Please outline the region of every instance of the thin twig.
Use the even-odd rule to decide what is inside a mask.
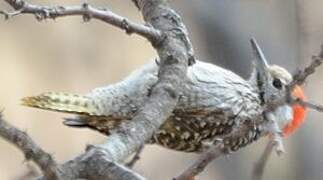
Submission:
[[[282,102],[284,103],[295,104],[299,104],[305,107],[307,107],[315,110],[319,112],[323,112],[323,107],[322,105],[318,105],[311,102],[306,101],[299,98],[295,98],[291,96],[292,92],[292,90],[296,85],[300,85],[304,84],[307,78],[311,75],[315,73],[315,69],[321,65],[323,61],[323,46],[322,44],[321,49],[321,50],[318,56],[313,56],[312,58],[312,62],[306,67],[302,70],[300,70],[296,73],[293,76],[293,81],[290,83],[288,87],[287,86],[286,99]],[[272,141],[269,141],[267,145],[265,150],[260,158],[255,164],[252,175],[253,180],[261,180],[263,176],[264,170],[271,153],[273,151],[274,145]]]
[[[129,162],[124,165],[128,166],[126,167],[133,168],[137,161],[138,162],[140,159],[140,155],[142,152],[144,148],[144,145],[141,145],[137,152],[135,154]]]
[[[265,167],[272,152],[275,146],[276,145],[272,142],[274,141],[269,141],[262,155],[261,155],[259,160],[254,164],[254,166],[252,174],[252,180],[261,180],[263,176]]]
[[[290,89],[294,89],[292,88],[297,85],[301,85],[305,83],[306,79],[312,74],[315,73],[315,69],[321,65],[323,61],[323,44],[321,47],[321,50],[318,56],[313,56],[312,58],[312,62],[306,67],[302,70],[300,70],[293,75],[293,80],[290,84]]]
[[[5,121],[0,112],[0,136],[2,137],[9,142],[10,142],[18,148],[24,153],[26,159],[29,160],[33,160],[41,169],[44,174],[45,177],[49,179],[61,179],[62,175],[59,166],[52,157],[52,156],[39,147],[26,133],[16,128],[10,124]]]
[[[299,104],[305,107],[316,110],[316,111],[323,112],[323,107],[322,105],[318,105],[314,103],[297,98],[295,98],[291,97],[291,92],[293,88],[297,85],[301,85],[305,83],[306,79],[311,75],[315,73],[316,68],[320,66],[323,62],[323,44],[321,47],[321,50],[318,56],[314,56],[312,57],[312,61],[308,66],[294,74],[293,79],[293,80],[289,85],[287,88],[288,92],[287,93],[287,102],[289,102],[291,104]]]
[[[267,111],[270,111],[278,106],[286,103],[287,102],[291,104],[295,104],[296,103],[301,105],[318,111],[323,112],[323,105],[317,105],[313,103],[302,100],[298,98],[296,99],[290,96],[292,87],[303,84],[308,77],[310,75],[314,73],[316,68],[322,64],[323,60],[323,49],[322,49],[319,56],[313,56],[313,60],[311,64],[298,74],[294,75],[294,79],[295,78],[288,88],[287,90],[288,98],[281,100],[281,103],[276,103],[274,107],[270,106],[263,108]],[[197,160],[188,168],[180,175],[174,179],[186,180],[190,180],[203,171],[203,170],[207,165],[209,163],[213,160],[220,156],[227,154],[228,152],[223,151],[218,147],[213,147],[212,151],[208,151],[201,154],[199,159]],[[266,163],[271,153],[275,146],[274,141],[270,141],[267,146],[263,154],[259,160],[254,167],[253,176],[254,180],[260,180],[263,174]]]
[[[72,16],[78,15],[83,17],[83,20],[87,22],[93,19],[97,19],[107,23],[125,30],[127,34],[135,33],[142,36],[146,38],[154,44],[158,43],[161,39],[161,35],[160,31],[152,27],[135,23],[129,20],[106,9],[101,9],[90,6],[88,3],[84,3],[78,6],[57,6],[53,7],[45,6],[30,4],[23,0],[4,0],[9,4],[16,10],[12,12],[0,11],[0,15],[1,14],[5,15],[5,19],[22,14],[31,14],[35,15],[36,19],[40,21],[46,19],[53,19],[61,17]]]
[[[20,10],[16,10],[11,12],[7,12],[7,11],[0,10],[0,14],[4,15],[5,20],[8,20],[10,18],[18,15],[21,14],[22,10],[21,8]]]
[[[202,153],[198,158],[197,160],[196,160],[186,169],[178,176],[175,178],[173,179],[176,180],[194,180],[194,177],[203,172],[207,165],[215,159],[223,155],[229,153],[223,149],[223,145],[224,144],[220,143],[219,144],[211,146],[207,151]]]
[[[302,100],[302,99],[297,98],[293,100],[294,102],[292,103],[298,104],[302,106],[307,107],[311,109],[315,110],[319,112],[323,112],[323,106],[319,104],[315,104],[311,102]]]

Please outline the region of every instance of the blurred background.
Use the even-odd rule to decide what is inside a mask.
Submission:
[[[50,153],[61,163],[83,152],[86,144],[102,143],[104,135],[85,129],[75,129],[66,127],[61,123],[66,114],[38,110],[20,106],[20,98],[48,91],[60,91],[80,93],[86,93],[92,89],[119,81],[132,71],[144,64],[155,56],[154,50],[146,40],[135,35],[129,36],[118,29],[104,23],[93,20],[87,23],[82,22],[81,17],[71,17],[37,22],[30,14],[13,18],[8,21],[0,20],[0,107],[4,109],[5,120],[24,130],[43,148]],[[231,70],[246,78],[250,72],[252,55],[249,44],[250,37],[256,37],[270,62],[283,66],[292,72],[309,63],[311,56],[317,54],[323,41],[323,0],[218,0],[174,0],[170,3],[179,12],[187,26],[197,57],[201,60],[211,62]],[[286,152],[281,158],[273,154],[265,171],[265,179],[290,180],[323,180],[323,144],[322,139],[323,115],[310,110],[304,126],[292,136],[285,140]],[[232,155],[218,159],[211,164],[199,177],[200,180],[249,180],[253,164],[259,157],[265,146],[266,139],[262,139]],[[150,144],[145,149],[135,169],[147,178],[157,180],[171,179],[191,163],[196,155],[172,151]],[[0,138],[0,179],[21,180],[28,169],[21,152]],[[99,7],[106,7],[137,22],[142,22],[139,11],[128,1],[120,1],[88,0],[88,2]],[[308,81],[305,87],[308,98],[323,105],[323,66]],[[55,0],[49,1],[29,0],[34,3],[51,5],[60,4],[69,5],[82,3],[78,0]],[[2,0],[0,9],[10,9]]]

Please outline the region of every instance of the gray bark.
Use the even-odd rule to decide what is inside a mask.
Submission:
[[[153,134],[172,112],[177,102],[185,77],[188,63],[194,61],[192,47],[187,36],[187,31],[180,18],[175,11],[168,7],[167,2],[162,0],[136,0],[135,3],[142,13],[145,21],[153,27],[162,33],[162,39],[157,38],[148,38],[156,50],[160,60],[160,66],[157,83],[151,91],[151,95],[144,105],[130,123],[124,124],[115,130],[117,131],[110,136],[104,144],[96,146],[92,146],[83,154],[69,161],[62,165],[58,165],[63,170],[56,173],[56,179],[74,179],[78,178],[101,179],[143,179],[135,173],[130,173],[119,165],[112,165],[116,162],[122,161],[137,150],[144,142],[151,138]],[[1,12],[9,17],[9,15],[14,15],[26,13],[38,15],[43,19],[50,18],[54,18],[53,14],[57,11],[49,11],[48,7],[31,6],[22,0],[5,0],[18,11],[10,14]],[[119,25],[113,21],[107,22],[129,30],[124,24]],[[137,28],[143,33],[138,33],[142,35],[147,34],[146,30],[152,30],[145,28]],[[80,14],[86,17],[85,20],[88,20],[91,14],[84,14],[84,12],[77,12],[76,14]],[[59,10],[64,11],[65,7],[60,7]],[[36,157],[31,158],[36,160]]]

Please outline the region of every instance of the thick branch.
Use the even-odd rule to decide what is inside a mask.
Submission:
[[[160,61],[159,80],[152,90],[151,95],[143,107],[133,119],[127,123],[123,124],[118,128],[109,136],[107,141],[103,145],[94,146],[85,153],[72,160],[65,163],[63,167],[71,167],[76,172],[74,177],[85,178],[93,177],[84,173],[82,164],[89,164],[90,157],[97,157],[96,154],[100,153],[102,156],[95,158],[94,169],[99,168],[103,160],[107,159],[113,162],[123,162],[128,156],[137,151],[141,145],[151,138],[153,134],[167,118],[171,113],[176,105],[183,82],[185,78],[188,61],[192,56],[192,52],[191,45],[187,45],[189,42],[186,36],[187,32],[178,15],[163,2],[156,0],[140,1],[142,11],[146,22],[151,24],[154,28],[158,29],[164,33],[164,40],[157,44],[154,44],[159,56]]]
[[[177,102],[186,74],[187,64],[194,61],[192,47],[188,39],[186,29],[178,15],[161,0],[143,0],[138,3],[143,14],[145,21],[153,26],[155,29],[130,23],[123,18],[108,11],[95,9],[86,4],[79,7],[60,7],[52,8],[37,6],[25,3],[21,0],[5,0],[21,13],[29,13],[34,14],[41,19],[48,18],[53,18],[70,15],[83,15],[84,19],[92,18],[96,18],[104,21],[131,32],[135,32],[148,38],[152,43],[158,53],[160,61],[159,80],[152,90],[151,95],[145,104],[135,117],[129,123],[125,123],[115,130],[104,144],[96,146],[92,146],[83,154],[69,161],[62,165],[65,174],[69,174],[64,179],[88,178],[93,179],[141,179],[143,178],[122,166],[115,163],[122,162],[130,155],[135,152],[144,143],[151,138],[153,134],[172,112]],[[163,32],[163,39],[160,40],[160,32]]]
[[[1,114],[0,115],[0,136],[2,137],[13,144],[23,152],[27,160],[31,160],[35,162],[41,169],[47,179],[62,179],[63,175],[63,174],[57,163],[55,161],[51,156],[51,155],[47,153],[39,147],[37,145],[25,132],[21,131],[8,123],[4,120]]]
[[[86,3],[79,6],[60,6],[52,7],[36,5],[28,3],[23,0],[4,0],[13,7],[17,11],[11,12],[7,12],[1,11],[1,14],[4,14],[7,20],[10,17],[15,16],[21,14],[34,14],[37,20],[49,19],[47,18],[53,19],[61,17],[72,16],[82,16],[84,21],[88,21],[93,18],[93,19],[97,19],[112,25],[120,28],[124,30],[129,34],[135,33],[144,37],[151,41],[153,43],[157,43],[161,39],[161,35],[160,31],[148,26],[139,24],[132,22],[125,18],[110,11],[106,9],[101,9],[95,8]]]
[[[75,161],[74,162],[73,166],[63,166],[55,162],[51,155],[47,153],[38,146],[26,133],[21,131],[8,123],[0,115],[0,136],[16,146],[23,152],[27,160],[32,160],[39,166],[42,171],[44,176],[42,179],[60,180],[65,179],[77,179],[82,173],[82,176],[87,177],[91,179],[122,179],[141,180],[145,180],[141,176],[125,167],[116,163],[110,161],[109,159],[105,158],[105,151],[100,149],[96,149],[95,154],[91,154],[90,156],[83,156],[84,159]]]
[[[67,170],[66,173],[70,175],[71,180],[80,178],[91,179],[105,180],[106,179],[117,180],[121,179],[138,180],[145,180],[145,178],[126,167],[115,162],[110,159],[110,154],[108,154],[106,149],[95,146],[89,146],[85,153],[69,161],[62,165],[62,169]]]
[[[192,50],[188,48],[187,43],[189,43],[186,36],[187,32],[178,15],[163,2],[159,0],[143,0],[139,2],[145,21],[151,24],[154,28],[158,29],[164,33],[164,39],[158,44],[154,44],[159,56],[160,61],[159,80],[152,90],[151,95],[137,115],[129,122],[123,124],[112,133],[104,144],[95,147],[75,159],[64,164],[64,166],[76,167],[87,157],[92,157],[99,149],[106,155],[102,156],[114,162],[122,162],[130,155],[138,150],[140,146],[151,138],[153,134],[167,118],[172,112],[176,105],[183,82],[185,78],[188,61],[191,57]],[[100,164],[98,158],[97,167]],[[85,177],[81,173],[79,177]]]
[[[49,159],[55,168],[51,170],[51,174],[59,173],[59,170],[63,170],[65,174],[69,174],[64,179],[88,178],[95,179],[143,179],[143,178],[125,167],[116,163],[122,162],[130,155],[138,150],[143,143],[150,139],[153,134],[167,118],[172,112],[177,102],[186,74],[187,65],[194,62],[193,49],[187,35],[187,31],[179,16],[169,8],[165,0],[133,0],[142,13],[145,21],[153,26],[151,27],[140,25],[130,22],[124,18],[106,10],[97,9],[85,4],[81,6],[67,7],[47,7],[28,4],[22,0],[5,0],[18,11],[11,13],[2,12],[9,17],[20,14],[35,14],[38,19],[54,18],[75,15],[82,15],[85,21],[93,18],[98,19],[123,29],[128,33],[136,33],[145,37],[151,41],[159,56],[160,62],[159,78],[158,82],[151,91],[151,95],[145,104],[139,112],[132,120],[116,129],[104,144],[96,146],[92,146],[83,154],[67,162],[59,168],[51,158]],[[183,179],[192,178],[203,170],[210,161],[229,152],[215,146],[204,154],[177,179]],[[300,79],[294,84],[300,84],[313,72],[305,69],[304,73],[296,79]],[[322,60],[315,60],[311,69],[315,69]],[[40,157],[50,156],[44,152]],[[0,126],[7,126],[2,120]],[[237,127],[239,132],[242,127]],[[61,179],[57,175],[56,179]],[[45,177],[48,178],[46,174],[45,168]],[[309,104],[303,104],[305,107]],[[38,161],[35,157],[34,161]]]

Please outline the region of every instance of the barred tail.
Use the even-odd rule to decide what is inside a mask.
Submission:
[[[92,115],[99,115],[99,111],[98,108],[93,101],[89,97],[80,95],[65,93],[47,92],[49,93],[44,93],[38,96],[26,97],[22,99],[22,105],[43,109],[62,112],[81,114]]]

